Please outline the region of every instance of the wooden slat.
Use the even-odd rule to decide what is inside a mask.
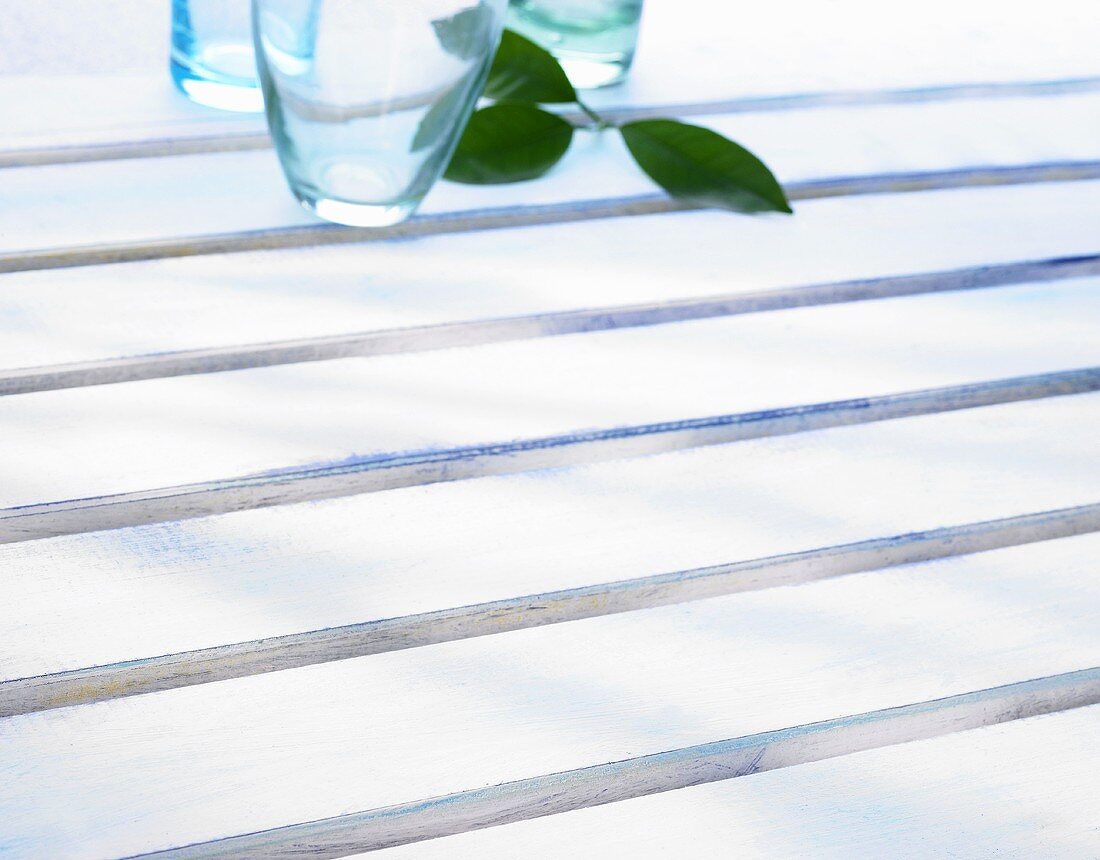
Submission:
[[[450,484],[147,527],[0,547],[0,568],[11,570],[0,606],[0,628],[8,630],[8,646],[0,661],[0,681],[28,680],[0,686],[0,712],[10,713],[267,671],[704,596],[1069,535],[1095,528],[1100,476],[1091,428],[1100,417],[1100,394],[853,427],[531,475]],[[84,666],[121,664],[83,672]]]
[[[1096,289],[1070,282],[819,307],[431,353],[394,355],[34,394],[0,400],[7,481],[0,491],[5,540],[170,519],[338,494],[616,457],[923,412],[1092,390],[1100,357]],[[1047,326],[1035,329],[1033,304],[1041,298]]]
[[[1100,752],[1093,740],[1100,731],[1100,708],[1092,707],[796,767],[792,770],[752,774],[752,779],[726,781],[399,848],[374,856],[375,860],[448,860],[455,857],[501,858],[624,857],[677,856],[688,846],[694,856],[734,856],[748,860],[770,860],[776,856],[828,858],[921,856],[981,858],[1038,857],[1077,860],[1100,852],[1094,796]]]
[[[1058,0],[1041,19],[1011,15],[992,0],[971,1],[964,8],[941,0],[921,14],[897,13],[887,19],[871,0],[850,0],[829,10],[799,9],[801,27],[791,28],[782,8],[733,9],[698,0],[668,6],[653,4],[647,9],[638,60],[628,85],[591,95],[600,106],[675,103],[687,95],[705,101],[784,96],[790,93],[846,92],[884,89],[925,90],[965,83],[995,85],[1097,75],[1093,46],[1098,35],[1095,19],[1072,0]],[[99,26],[99,10],[42,1],[11,9],[0,34],[0,103],[7,107],[0,148],[126,142],[168,137],[185,140],[204,136],[204,127],[261,131],[258,119],[200,109],[172,91],[165,70],[169,8],[142,0],[115,0],[114,14],[127,23],[125,40]],[[783,33],[784,51],[780,59],[764,39],[744,40],[745,32]],[[752,73],[734,73],[726,46],[738,44],[736,68]]]
[[[12,599],[16,647],[0,666],[67,666],[68,675],[1,683],[0,728],[0,854],[19,856],[303,857],[350,854],[1100,702],[1096,565],[1097,509],[1092,411],[1098,387],[1095,282],[1054,280],[1093,273],[1091,259],[1039,261],[1034,283],[1012,288],[1036,262],[1006,242],[1024,268],[974,271],[750,295],[722,289],[720,304],[630,298],[630,309],[460,327],[454,351],[338,361],[340,348],[440,346],[439,330],[359,335],[325,345],[327,364],[209,376],[215,361],[312,355],[316,342],[254,348],[238,337],[179,366],[204,376],[87,390],[41,391],[0,403],[0,506],[0,533],[19,541],[99,527],[126,528],[0,547],[18,573],[0,583],[0,618]],[[274,193],[278,179],[255,131],[206,132],[184,144],[234,152],[88,164],[104,154],[160,155],[152,128],[117,135],[107,97],[105,125],[75,137],[69,165],[6,170],[12,207],[0,209],[0,268],[57,287],[49,268],[438,234],[680,211],[680,205],[640,191],[614,145],[510,201],[511,191],[440,188],[414,223],[375,235],[315,226]],[[1047,86],[1048,99],[1003,98],[995,71],[972,103],[939,98],[934,86],[905,91],[926,108],[865,107],[909,96],[858,92],[847,109],[828,94],[756,101],[757,114],[709,118],[777,163],[797,200],[992,184],[1045,183],[1100,178],[1092,117],[1100,115],[1094,78]],[[791,458],[809,439],[775,439],[596,466],[437,486],[168,524],[164,519],[795,432],[933,412],[920,418],[810,433],[817,469],[790,475]],[[728,80],[730,40],[714,40],[724,21],[750,22],[728,10],[701,30],[683,6],[668,14],[710,43],[687,63],[674,37],[642,50],[671,91],[705,97],[691,78]],[[734,495],[745,513],[769,500],[788,514],[761,541],[787,542],[787,556],[759,559],[722,519]],[[1071,68],[1094,23],[1048,11],[1057,28],[987,18],[1044,57],[1043,38],[1068,27],[1057,69]],[[856,39],[894,56],[873,80],[912,71],[914,29],[891,41],[870,0],[844,0],[870,22]],[[389,617],[367,592],[339,607],[340,579],[354,591],[366,563],[384,570],[393,603],[436,600],[437,610]],[[535,485],[570,513],[564,527],[548,528],[539,504],[506,519],[476,505],[493,486],[508,511]],[[814,489],[838,464],[822,440],[846,435],[871,494],[836,479],[831,506]],[[673,517],[698,518],[700,485],[725,502],[695,547]],[[943,295],[823,308],[824,299],[909,294],[1000,285],[995,293]],[[48,389],[106,371],[103,365],[8,376]],[[246,575],[256,587],[227,601],[258,542],[250,527],[277,540],[250,562],[274,561],[281,585],[261,566]],[[526,343],[493,342],[718,315],[721,319]],[[951,517],[937,532],[899,535],[883,529],[884,505],[899,522]],[[409,530],[380,534],[403,500],[429,541],[412,545]],[[58,128],[6,150],[54,162]],[[1012,37],[966,57],[976,70],[1011,54]],[[870,570],[875,573],[703,600],[720,593]],[[389,568],[374,546],[398,540],[412,566]],[[129,567],[161,594],[149,604],[117,572]],[[519,597],[523,580],[562,583],[558,591]],[[657,507],[627,477],[666,485]],[[505,596],[476,605],[471,581]],[[771,472],[744,458],[773,447]],[[731,316],[795,304],[816,305],[763,316]],[[683,462],[704,470],[701,485],[684,481]],[[944,61],[934,73],[958,82],[958,67]],[[188,636],[215,650],[181,653]],[[944,5],[957,32],[968,13]],[[795,65],[829,67],[802,51]],[[711,553],[712,567],[693,567],[690,558]],[[161,584],[148,548],[159,543]],[[863,543],[837,545],[848,527]],[[442,560],[452,585],[435,582]],[[99,654],[116,664],[88,670]]]
[[[763,96],[754,96],[649,105],[638,100],[645,93],[598,90],[587,97],[605,119],[620,123],[649,118],[708,116],[843,107],[865,107],[969,100],[1087,94],[1100,90],[1100,77],[1091,76],[1056,80],[968,83],[886,89],[858,89]],[[177,156],[262,150],[271,148],[271,138],[262,123],[244,118],[199,123],[197,119],[214,120],[205,115],[149,128],[124,128],[107,134],[109,138],[122,135],[133,139],[97,140],[75,144],[51,137],[28,146],[17,139],[15,147],[0,140],[0,169],[115,160],[173,157]],[[588,115],[576,110],[558,110],[572,122],[583,123]],[[72,80],[70,87],[79,90],[89,86],[85,79]],[[626,97],[634,102],[619,102]],[[133,117],[120,116],[124,121]]]
[[[0,272],[166,256],[415,235],[669,210],[671,205],[661,197],[637,197],[652,194],[652,184],[636,169],[617,138],[582,134],[569,158],[545,180],[513,186],[473,187],[443,183],[434,188],[418,220],[382,232],[319,227],[288,195],[272,152],[251,152],[5,170],[6,193],[22,204],[0,211]],[[1100,114],[1100,94],[1056,97],[709,117],[702,120],[765,155],[796,198],[981,184],[1097,177],[1100,152],[1089,118]],[[802,144],[808,139],[820,142],[810,149]]]
[[[5,125],[0,136],[0,163],[10,167],[22,164],[65,163],[65,150],[142,146],[154,141],[176,142],[185,148],[190,140],[219,139],[262,135],[266,129],[262,116],[209,109],[193,103],[175,91],[168,75],[167,58],[147,70],[102,69],[94,73],[61,69],[56,53],[35,70],[12,74],[0,73],[0,103],[6,107]],[[0,36],[0,48],[26,53],[26,44],[4,45],[7,28]],[[55,25],[58,17],[54,11],[52,20],[42,25],[44,33]],[[164,29],[153,37],[167,48]],[[139,40],[135,32],[128,29],[130,43]],[[50,154],[60,157],[56,163]]]
[[[167,860],[298,858],[305,856],[335,858],[362,851],[371,851],[696,786],[987,726],[1100,704],[1100,667],[892,709],[872,712],[528,779],[507,784],[255,833],[146,855]]]
[[[845,575],[1100,531],[1100,503],[1079,507],[870,540],[775,557],[519,597],[427,613],[282,636],[47,675],[0,682],[0,718],[154,692],[458,640],[780,586],[794,585]]]
[[[510,206],[418,216],[395,226],[382,228],[354,228],[328,224],[315,224],[157,240],[53,248],[0,254],[0,274],[225,254],[416,239],[445,235],[460,235],[488,231],[694,211],[699,207],[658,195],[641,196],[522,206]],[[788,197],[794,203],[831,198],[1026,185],[1040,183],[1088,182],[1100,178],[1100,161],[1059,161],[1008,167],[961,168],[957,170],[892,173],[842,177],[789,183],[784,187]]]
[[[274,469],[265,474],[172,486],[158,489],[20,506],[0,511],[0,544],[207,516],[250,509],[475,478],[513,474],[545,468],[654,454],[696,447],[1015,402],[1095,392],[1100,388],[1100,365],[1092,368],[792,407],[524,439],[520,441],[423,450],[364,458],[355,456],[332,466]]]
[[[118,857],[483,789],[513,781],[642,757],[1086,668],[1100,644],[1100,590],[1093,564],[1100,536],[1087,536],[821,583],[802,589],[779,589],[517,632],[104,703],[16,717],[0,722],[0,759],[9,778],[0,782],[0,810],[12,856]],[[964,726],[1041,710],[1096,700],[1096,670],[962,702]],[[859,750],[877,724],[896,740],[896,721],[874,719],[849,725],[833,753]],[[917,737],[962,726],[934,705],[904,721]],[[482,793],[452,807],[455,819],[467,822]],[[370,843],[353,839],[341,843],[344,854]],[[449,819],[429,813],[433,827],[444,829]],[[511,799],[517,809],[529,809],[522,796]]]
[[[1100,274],[1100,254],[974,267],[948,271],[812,285],[689,299],[403,328],[226,347],[169,352],[64,365],[25,368],[0,373],[0,396],[347,358],[417,352],[654,325],[820,305],[1030,283],[1050,282]]]
[[[0,369],[105,361],[86,371],[99,380],[181,360],[185,367],[212,369],[236,355],[257,355],[242,345],[293,340],[323,356],[357,342],[355,333],[395,329],[646,304],[658,306],[726,296],[753,308],[784,300],[781,291],[824,282],[867,281],[865,295],[884,296],[903,289],[965,288],[1030,276],[1037,280],[1090,269],[1087,261],[1028,266],[1027,261],[1093,255],[1100,250],[1092,224],[1100,183],[1071,183],[877,197],[842,198],[806,203],[794,219],[732,218],[717,212],[698,212],[388,243],[155,261],[130,265],[8,275],[0,281],[0,315],[5,321],[5,337],[0,340]],[[50,372],[29,370],[3,376],[8,393],[50,383]],[[991,271],[905,278],[912,274],[992,265]],[[212,349],[214,354],[189,366],[186,357],[156,354]],[[552,319],[526,329],[528,336],[559,329]],[[591,326],[619,324],[614,316],[595,313]],[[81,381],[81,367],[55,370]],[[548,247],[567,248],[567,253],[547,255]],[[1000,261],[1024,266],[999,270]]]

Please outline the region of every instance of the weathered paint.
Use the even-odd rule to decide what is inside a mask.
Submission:
[[[0,372],[0,396],[163,378],[356,357],[425,351],[644,326],[821,305],[1071,279],[1100,273],[1100,255],[1082,255],[911,275],[865,279],[682,300],[393,329],[289,341],[152,354],[67,365],[25,368]]]

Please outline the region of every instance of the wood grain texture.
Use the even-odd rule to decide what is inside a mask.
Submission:
[[[0,399],[7,481],[0,491],[6,540],[202,515],[233,509],[638,454],[912,414],[1092,390],[1096,376],[1100,292],[1068,282],[817,307],[429,353],[394,355],[51,392]],[[1048,325],[1037,331],[1033,324],[1033,307],[1041,300]],[[976,325],[990,334],[975,338]]]
[[[1079,507],[889,537],[768,558],[519,597],[410,616],[364,622],[358,624],[81,669],[49,675],[0,682],[0,718],[207,683],[434,644],[768,588],[800,584],[850,574],[1100,531],[1100,503]]]
[[[664,857],[680,855],[688,844],[694,856],[730,856],[758,860],[778,857],[844,859],[854,857],[962,857],[979,860],[1009,857],[1039,857],[1068,860],[1094,856],[1100,848],[1093,797],[1100,754],[1092,740],[1100,729],[1100,709],[1095,706],[908,744],[697,787],[412,845],[369,856],[391,860],[477,857],[494,859],[521,856],[538,860],[562,857]]]
[[[425,351],[662,324],[820,305],[1030,283],[1050,282],[1100,274],[1100,254],[976,267],[958,270],[815,285],[693,299],[404,328],[269,343],[154,354],[69,365],[36,367],[0,373],[0,396],[338,359]]]
[[[651,303],[655,305],[727,295],[732,297],[825,282],[898,278],[916,273],[1096,254],[1100,249],[1092,226],[1100,183],[1087,182],[828,199],[803,204],[796,218],[736,218],[705,211],[359,245],[160,260],[123,265],[9,274],[2,279],[0,310],[5,336],[0,339],[0,368],[23,368],[201,349],[231,349],[242,344],[337,337],[353,333]],[[568,248],[568,253],[547,255],[546,247]]]
[[[1017,518],[1043,509],[1095,504],[1100,483],[1092,433],[1100,397],[1089,395],[941,414],[540,473],[446,484],[0,547],[0,569],[5,570],[0,625],[9,635],[0,662],[0,679],[9,680],[79,670],[90,665],[140,661],[147,658],[324,631],[319,638],[396,645],[389,633],[412,615],[430,618],[477,604],[512,604],[523,595],[571,592],[678,571],[716,569],[734,562],[801,554],[840,543],[865,543],[890,535],[945,529],[992,518]],[[1077,515],[1053,515],[1047,526],[1071,526]],[[963,551],[967,542],[961,532],[943,548]],[[79,696],[100,696],[110,689],[76,689]],[[520,620],[538,623],[546,608],[539,612]]]
[[[583,218],[616,217],[678,208],[666,199],[652,196],[653,186],[635,167],[620,139],[613,136],[586,136],[557,170],[540,181],[516,186],[473,187],[442,183],[433,188],[419,218],[396,228],[372,232],[322,227],[296,205],[285,189],[274,153],[267,151],[10,169],[4,172],[7,193],[21,205],[0,211],[0,272],[177,255],[426,235]],[[1097,176],[1100,146],[1090,132],[1100,108],[1100,94],[883,107],[706,117],[699,119],[765,156],[796,199],[1003,182],[1052,181]],[[821,142],[811,150],[796,142],[808,139]],[[201,213],[202,230],[194,229]]]
[[[492,208],[417,215],[398,225],[380,228],[359,228],[317,223],[225,233],[117,243],[106,241],[95,244],[0,253],[0,274],[37,271],[201,256],[417,239],[429,237],[695,211],[700,207],[664,196],[647,194],[639,196]],[[1088,182],[1100,178],[1100,161],[1078,160],[1026,164],[1008,167],[980,167],[943,170],[844,176],[784,184],[784,190],[791,202],[866,195],[910,193],[1047,183]]]
[[[952,697],[681,749],[397,806],[143,855],[168,860],[199,860],[219,858],[298,860],[309,857],[336,858],[531,819],[712,783],[870,750],[1087,706],[1100,703],[1100,667]]]
[[[1100,387],[1099,367],[889,395],[627,427],[456,448],[442,448],[362,458],[327,467],[274,470],[269,474],[25,506],[0,510],[0,544],[136,526],[344,496],[640,456],[760,438],[1029,400],[1096,392]]]
[[[1082,669],[1097,652],[1100,603],[1093,562],[1100,536],[1092,535],[825,581],[800,589],[775,589],[522,631],[7,719],[0,723],[0,759],[11,778],[0,782],[0,815],[12,856],[112,857],[152,851],[387,807],[712,743]]]
[[[651,115],[672,104],[761,151],[800,201],[834,212],[904,192],[968,205],[922,222],[888,217],[856,247],[776,265],[776,246],[797,257],[787,232],[759,254],[767,284],[738,265],[756,229],[660,198],[628,165],[617,139],[591,140],[547,180],[517,190],[438,187],[415,222],[372,235],[313,224],[288,200],[257,120],[212,119],[168,93],[162,71],[94,77],[122,63],[69,1],[59,28],[32,25],[63,2],[44,0],[5,16],[0,67],[32,74],[0,80],[5,116],[0,244],[0,364],[13,397],[0,399],[0,539],[0,680],[0,854],[12,857],[335,857],[559,813],[628,809],[643,795],[758,773],[889,746],[894,773],[906,763],[900,743],[1015,720],[1051,772],[1059,762],[1039,713],[1085,732],[1072,709],[1099,702],[1100,586],[1095,416],[1100,409],[1094,188],[1100,173],[1095,17],[1055,0],[1040,22],[982,0],[897,10],[866,0],[809,8],[783,58],[760,39],[735,59],[763,75],[738,74],[721,32],[785,32],[783,10],[661,4],[647,22],[638,69],[620,97],[620,115]],[[580,256],[547,273],[542,289],[572,280],[554,299],[463,297],[461,287],[498,267],[497,296],[570,231],[619,232],[624,250],[650,244],[680,268],[704,268],[703,236],[677,250],[658,235],[712,219],[713,272],[668,287],[651,258],[634,260],[650,284],[592,289]],[[259,258],[271,273],[292,258],[317,284],[243,323],[151,323],[183,273],[207,269],[226,282]],[[359,325],[326,303],[323,254],[338,271],[342,243],[413,278],[412,257],[439,254],[419,274],[431,287],[402,299],[437,316],[402,320],[398,301],[358,302],[366,258],[342,272]],[[1065,826],[1032,843],[1032,855],[1089,856],[1088,835]],[[77,283],[103,308],[81,320],[78,306],[27,323]],[[215,315],[257,305],[246,288],[213,289]],[[151,289],[143,305],[127,305],[122,272]],[[528,250],[506,263],[499,250],[527,231]],[[821,250],[845,228],[814,234]],[[72,79],[42,73],[63,62]],[[120,339],[110,326],[146,330]]]
[[[856,89],[720,99],[651,105],[640,102],[621,104],[607,99],[623,96],[612,91],[595,91],[589,98],[606,120],[618,123],[650,118],[706,116],[846,107],[862,107],[964,100],[1010,98],[1085,94],[1100,91],[1100,77],[1092,76],[1055,80],[967,83],[885,89]],[[155,128],[123,128],[114,133],[132,138],[75,144],[50,137],[34,145],[19,147],[0,141],[0,169],[115,160],[173,157],[177,156],[262,150],[272,147],[268,131],[255,121],[225,119],[222,129],[214,131],[207,127],[212,124],[181,120]],[[560,111],[571,122],[582,123],[588,118],[581,111]],[[72,90],[88,87],[86,80],[72,80]],[[133,116],[120,116],[121,121],[132,121]],[[642,93],[629,93],[636,100]]]

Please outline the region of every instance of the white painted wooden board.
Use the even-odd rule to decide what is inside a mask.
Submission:
[[[1100,537],[1095,535],[787,589],[781,589],[460,642],[106,703],[18,717],[0,723],[0,809],[11,857],[113,857],[263,829],[921,700],[1090,666],[1100,646],[1100,585],[1093,568]]]
[[[1096,706],[765,773],[396,848],[378,854],[360,855],[358,860],[448,860],[455,857],[504,858],[649,858],[677,856],[759,858],[825,858],[880,857],[903,858],[953,857],[981,860],[1006,857],[1069,860],[1100,856],[1100,826],[1096,812],[1096,774],[1100,768],[1100,751],[1094,741],[1100,731],[1100,708]]]
[[[1100,252],[1097,231],[1100,182],[1083,182],[818,200],[800,204],[797,218],[738,218],[716,212],[695,212],[427,238],[413,241],[159,260],[121,265],[6,274],[0,281],[0,368],[20,368],[207,347],[219,347],[463,321],[736,294],[844,280],[872,278]]]
[[[504,442],[587,430],[777,408],[1100,365],[1100,293],[1095,280],[1084,280],[820,307],[420,354],[394,355],[25,395],[0,399],[0,451],[5,475],[0,506],[11,508],[54,500],[79,499],[306,467],[349,465],[380,454]],[[1034,325],[1038,307],[1046,324]]]
[[[767,439],[611,463],[438,485],[246,512],[198,520],[0,546],[0,629],[7,631],[0,661],[0,681],[364,622],[808,550],[814,548],[1100,501],[1100,466],[1093,429],[1100,420],[1100,393],[1001,406]]]
[[[1100,34],[1096,18],[1081,0],[1055,0],[1041,17],[989,0],[974,0],[962,5],[942,0],[887,12],[874,0],[847,0],[825,6],[809,1],[744,8],[709,0],[649,0],[636,67],[627,86],[592,95],[601,104],[676,103],[807,92],[929,87],[963,83],[1077,78],[1100,74],[1093,48]],[[102,5],[88,0],[40,0],[11,6],[0,29],[0,110],[5,120],[0,148],[33,145],[54,145],[239,131],[260,131],[259,120],[197,108],[172,91],[165,71],[169,4],[135,0],[113,0],[112,13],[126,28],[104,26]]]
[[[540,816],[768,771],[1034,716],[1100,704],[1100,668],[1093,668],[932,700],[694,746],[462,792],[142,855],[159,860],[298,860],[302,857],[343,857],[352,852],[386,848]]]
[[[1093,131],[1100,120],[1100,93],[1024,99],[1004,99],[703,117],[699,119],[756,150],[787,183],[834,177],[1100,159],[1100,146]],[[262,151],[6,169],[0,189],[0,252],[6,256],[30,250],[64,246],[158,241],[167,238],[261,230],[316,223],[287,193],[274,153]],[[504,186],[461,186],[444,182],[435,187],[421,210],[425,215],[588,201],[655,193],[653,185],[631,162],[620,139],[612,135],[579,135],[574,151],[551,174],[536,182]]]

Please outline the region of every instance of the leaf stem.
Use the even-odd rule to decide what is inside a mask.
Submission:
[[[581,99],[577,96],[576,103],[577,105],[585,115],[593,121],[594,125],[590,127],[590,130],[597,131],[601,131],[608,128],[612,128],[613,124],[607,121],[589,106]]]

